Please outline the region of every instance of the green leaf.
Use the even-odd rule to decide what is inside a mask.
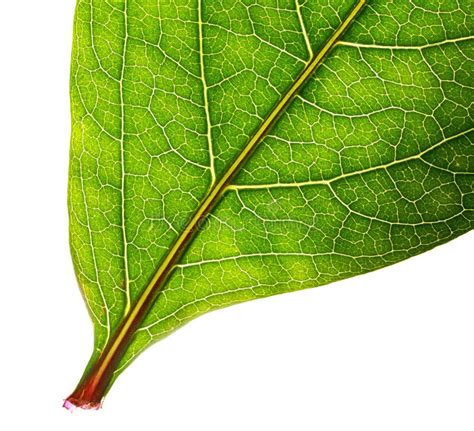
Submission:
[[[82,379],[65,406],[97,407],[115,379],[142,350],[204,312],[248,300],[318,286],[381,268],[433,248],[474,228],[473,61],[473,17],[469,2],[412,0],[383,1],[329,0],[228,0],[218,1],[78,0],[71,73],[72,133],[69,188],[70,242],[76,273],[95,328],[95,350]]]

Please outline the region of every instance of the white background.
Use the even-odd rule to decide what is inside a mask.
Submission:
[[[69,412],[61,408],[62,399],[72,391],[87,360],[92,344],[91,325],[75,280],[68,251],[66,199],[69,129],[68,78],[74,0],[24,1],[2,1],[0,32],[0,193],[1,342],[0,347],[0,430],[69,430],[136,429],[217,431],[248,430],[336,430],[473,431],[474,425],[474,291],[473,273],[474,237],[473,232],[423,255],[378,272],[324,287],[240,305],[201,317],[143,354],[117,381],[100,412]]]

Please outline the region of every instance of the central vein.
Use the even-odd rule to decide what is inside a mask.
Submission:
[[[174,266],[193,237],[200,223],[213,208],[253,151],[263,139],[293,99],[298,93],[353,21],[364,6],[368,0],[359,0],[320,51],[312,57],[296,80],[275,106],[219,181],[215,183],[193,216],[184,230],[177,239],[155,274],[138,300],[125,317],[117,332],[99,359],[100,364],[96,370],[93,380],[97,385],[107,370],[112,365],[124,351],[134,332],[138,327],[156,298],[161,291],[166,281],[173,270]]]

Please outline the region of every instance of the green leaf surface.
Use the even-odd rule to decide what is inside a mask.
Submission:
[[[77,0],[71,77],[72,133],[69,188],[70,240],[75,270],[95,328],[95,349],[81,384],[87,381],[120,335],[163,266],[168,265],[149,305],[127,330],[132,333],[113,361],[105,392],[116,377],[141,351],[192,319],[208,311],[252,299],[317,286],[378,269],[433,248],[474,228],[473,62],[474,56],[472,4],[455,0],[339,1],[331,0],[185,0],[165,1],[133,0]],[[315,67],[304,82],[298,82],[313,62]],[[208,207],[195,222],[196,215],[209,199]],[[249,150],[249,142],[261,131],[261,136]],[[263,127],[272,114],[276,118]],[[184,242],[183,234],[193,231]]]

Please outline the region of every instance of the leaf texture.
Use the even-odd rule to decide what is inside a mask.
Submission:
[[[323,53],[317,68],[280,111],[255,146],[198,223],[192,237],[182,247],[150,308],[145,312],[114,366],[111,381],[144,349],[200,314],[238,302],[321,285],[371,271],[426,251],[474,228],[473,61],[473,18],[469,2],[451,1],[229,0],[219,1],[77,0],[71,77],[72,129],[69,193],[70,239],[75,270],[95,328],[95,348],[83,381],[101,358],[139,302],[154,276],[207,198],[243,154],[251,140],[315,58]],[[329,40],[336,35],[335,44],[325,52]],[[350,13],[366,4],[357,18]],[[347,20],[342,37],[336,33]]]

